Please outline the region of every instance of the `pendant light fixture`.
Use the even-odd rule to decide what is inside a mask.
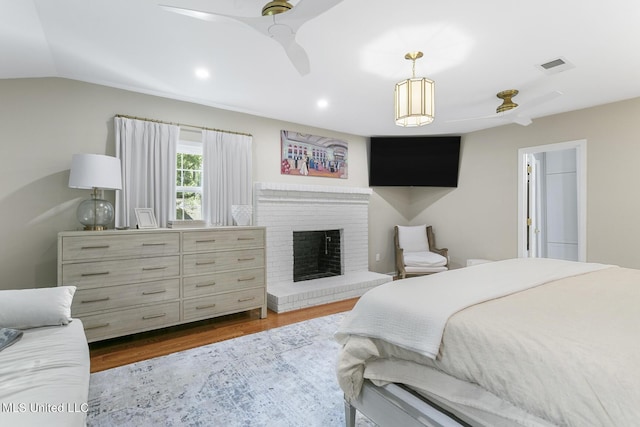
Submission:
[[[415,78],[415,61],[424,55],[421,51],[407,53],[404,58],[413,62],[412,71],[413,69],[412,77],[397,83],[395,86],[395,121],[398,126],[409,127],[421,126],[431,123],[434,119],[434,81],[426,78]]]

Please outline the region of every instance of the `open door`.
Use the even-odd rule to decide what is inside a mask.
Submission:
[[[526,148],[519,150],[518,241],[518,257],[540,257],[582,261],[586,261],[586,140],[577,141]]]

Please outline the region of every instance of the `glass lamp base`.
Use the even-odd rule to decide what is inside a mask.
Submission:
[[[78,221],[83,225],[85,230],[106,230],[109,224],[113,221],[114,215],[114,209],[112,204],[106,200],[95,198],[82,201],[76,211]]]

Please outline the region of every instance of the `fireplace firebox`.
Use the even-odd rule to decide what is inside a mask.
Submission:
[[[320,230],[316,231],[293,231],[293,252],[294,256],[293,277],[293,281],[296,282],[340,275],[342,274],[341,251],[341,230]]]

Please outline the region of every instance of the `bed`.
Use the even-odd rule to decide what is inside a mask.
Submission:
[[[0,291],[0,329],[17,331],[16,339],[10,345],[0,348],[0,426],[41,427],[82,427],[86,425],[90,371],[89,349],[81,320],[71,318],[71,306],[76,287],[71,286]]]
[[[347,425],[353,425],[356,409],[381,426],[565,426],[616,426],[637,425],[640,413],[640,270],[593,263],[581,263],[548,259],[515,259],[483,264],[433,275],[400,280],[379,286],[366,293],[344,320],[335,336],[341,346],[337,368],[338,381],[344,393]]]

